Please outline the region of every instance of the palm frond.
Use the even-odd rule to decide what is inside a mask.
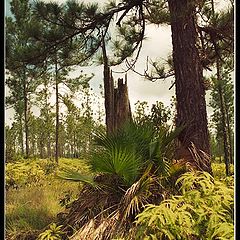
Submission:
[[[97,183],[94,181],[94,177],[90,175],[84,175],[78,172],[71,169],[65,168],[63,168],[62,171],[57,174],[56,177],[60,179],[65,180],[76,182],[81,182],[89,184],[95,187],[97,187]]]
[[[135,152],[128,151],[128,149],[116,146],[117,147],[115,147],[111,149],[106,149],[104,152],[100,153],[94,154],[91,160],[91,165],[93,170],[97,172],[110,174],[120,176],[127,185],[131,185],[139,175],[142,166],[140,157],[135,154]]]
[[[151,190],[152,186],[156,183],[156,178],[152,176],[150,174],[152,167],[150,164],[149,166],[143,174],[140,179],[131,185],[127,190],[121,200],[119,204],[119,212],[121,213],[121,217],[122,221],[126,221],[129,216],[137,216],[135,215],[141,211],[142,209],[148,202],[149,197],[152,195]]]

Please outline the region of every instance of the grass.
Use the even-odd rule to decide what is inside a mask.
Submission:
[[[61,206],[60,201],[66,195],[70,196],[72,200],[77,198],[82,186],[80,183],[61,180],[54,177],[54,164],[48,160],[39,159],[35,160],[22,160],[16,163],[12,163],[6,167],[6,178],[8,179],[13,178],[20,188],[15,189],[11,188],[6,192],[6,203],[5,207],[6,225],[6,233],[12,237],[8,239],[21,239],[15,237],[21,232],[25,232],[29,231],[42,230],[47,227],[50,223],[54,222],[58,213],[64,210],[64,206]],[[79,171],[81,173],[89,173],[89,168],[85,160],[77,159],[63,159],[59,159],[59,170],[66,168]],[[225,163],[212,163],[212,166],[214,177],[220,180],[227,180],[234,176],[228,177],[225,176]],[[231,165],[231,172],[233,172],[233,165]],[[230,183],[234,181],[229,179]]]
[[[5,218],[6,216],[6,230],[7,234],[15,235],[21,231],[27,231],[40,230],[44,228],[52,222],[54,222],[58,213],[64,210],[64,206],[60,206],[60,201],[66,194],[70,194],[72,198],[77,198],[77,196],[80,191],[82,185],[78,183],[69,182],[55,178],[53,173],[44,175],[42,174],[43,170],[46,172],[45,168],[50,166],[46,160],[32,160],[31,169],[36,169],[32,165],[40,165],[39,172],[41,172],[41,176],[37,184],[28,180],[27,176],[22,176],[28,184],[20,185],[18,189],[14,189],[10,188],[6,193]],[[67,167],[84,173],[88,171],[88,166],[83,160],[73,159],[59,159],[59,169],[65,168]],[[19,181],[16,170],[20,165],[22,170],[23,165],[29,166],[28,160],[25,160],[25,162],[21,161],[15,164],[15,172],[7,169],[6,175],[14,177]],[[32,176],[29,171],[29,176]]]

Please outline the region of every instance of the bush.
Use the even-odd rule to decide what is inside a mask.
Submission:
[[[212,166],[213,174],[214,177],[219,180],[225,180],[226,176],[225,163],[212,163],[211,166]],[[234,172],[234,168],[233,164],[230,164],[230,173],[232,176]]]
[[[224,183],[218,181],[205,172],[196,172],[194,173],[186,173],[177,180],[176,184],[181,184],[181,189],[182,195],[178,196],[173,196],[169,199],[162,202],[159,206],[153,205],[148,205],[143,212],[138,215],[136,221],[138,228],[136,239],[148,239],[167,239],[171,240],[196,239],[216,239],[227,240],[234,239],[234,222],[233,218],[234,196],[234,190],[233,186],[229,187]]]

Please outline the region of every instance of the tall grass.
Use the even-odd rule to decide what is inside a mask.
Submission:
[[[71,193],[73,199],[77,197],[82,185],[79,183],[68,182],[54,178],[54,171],[52,173],[41,176],[40,181],[37,183],[29,181],[27,185],[19,185],[19,189],[14,189],[10,188],[6,193],[5,206],[6,230],[7,234],[13,235],[23,231],[42,230],[49,224],[55,220],[58,213],[64,210],[64,206],[61,206],[60,201],[66,194],[66,192]],[[84,161],[72,159],[60,159],[59,169],[64,168],[76,169],[84,172],[88,171],[88,166]],[[43,163],[48,163],[44,160],[35,160],[30,165],[39,165],[43,166],[39,170],[42,174],[42,170],[47,170],[43,168],[51,166]],[[21,161],[15,164],[16,169],[20,165],[26,165],[26,162]],[[19,180],[16,171],[12,175],[15,179]],[[31,167],[29,170],[29,175],[31,175]],[[6,172],[7,175],[12,173]],[[23,176],[23,178],[27,178],[27,176]]]

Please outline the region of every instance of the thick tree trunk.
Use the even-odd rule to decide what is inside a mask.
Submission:
[[[196,44],[197,34],[195,24],[195,19],[194,15],[195,11],[194,1],[186,0],[168,0],[171,19],[172,40],[173,48],[173,56],[175,75],[177,110],[176,126],[186,125],[185,128],[179,137],[180,143],[180,149],[178,157],[186,160],[198,169],[211,172],[209,135],[207,125],[207,117],[205,97],[205,91],[203,79],[203,72]]]

